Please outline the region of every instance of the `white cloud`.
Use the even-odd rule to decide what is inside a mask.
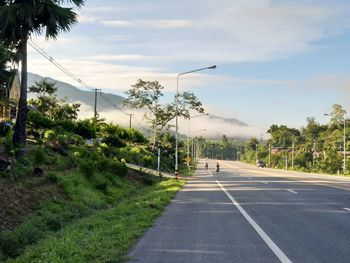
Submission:
[[[190,137],[201,136],[209,138],[225,135],[231,137],[258,137],[266,132],[266,127],[260,127],[246,126],[244,127],[236,125],[217,119],[210,119],[206,117],[201,118],[195,118],[190,121],[182,119],[179,120],[179,132],[185,135],[188,135],[188,126],[190,123]],[[106,119],[107,122],[112,122],[123,127],[128,127],[130,118],[126,112],[115,110],[103,110],[98,112],[99,116]],[[133,114],[131,123],[133,127],[145,129],[150,129],[143,118],[143,111],[132,111],[128,110],[128,112]],[[93,108],[83,103],[77,101],[74,103],[80,103],[81,105],[79,114],[79,118],[83,119],[92,117],[94,112]]]
[[[148,61],[152,60],[153,61],[157,59],[161,59],[155,57],[142,55],[136,54],[113,55],[110,54],[104,54],[106,55],[101,55],[89,56],[82,58],[85,60],[91,61],[108,62],[132,61]]]
[[[79,14],[78,19],[79,23],[86,24],[94,23],[99,20],[98,19],[97,17],[85,15]]]
[[[141,28],[145,27],[162,28],[185,28],[190,27],[192,23],[190,21],[182,20],[103,20],[100,22],[104,25],[115,28],[126,27],[134,27]]]
[[[148,58],[136,55],[124,55],[113,57],[105,57],[104,55],[82,59],[61,59],[57,61],[79,78],[92,87],[112,90],[117,91],[125,91],[139,79],[150,81],[158,80],[165,88],[165,92],[174,92],[176,89],[176,82],[177,72],[166,72],[162,69],[158,68],[130,66],[119,64],[110,64],[107,60],[132,61],[137,61]],[[293,81],[286,81],[259,79],[243,79],[230,76],[220,75],[211,75],[210,72],[204,73],[189,74],[180,78],[181,89],[188,89],[193,90],[197,88],[210,87],[215,87],[221,89],[229,89],[233,87],[239,87],[243,85],[263,85],[289,87],[296,83]],[[77,83],[53,65],[43,58],[38,57],[31,59],[28,66],[30,72],[49,76],[56,79],[70,83],[78,87]]]

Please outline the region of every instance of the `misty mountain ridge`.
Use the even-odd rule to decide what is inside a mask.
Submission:
[[[94,91],[88,91],[82,90],[70,84],[50,78],[50,77],[45,77],[32,73],[28,73],[28,87],[33,85],[43,79],[46,78],[47,80],[56,84],[57,92],[57,97],[61,99],[65,99],[66,98],[69,103],[74,103],[79,102],[86,105],[92,109],[94,108],[95,95]],[[97,111],[110,111],[118,109],[122,111],[126,109],[123,105],[124,97],[114,94],[101,92],[103,96],[99,95],[97,105]],[[234,118],[228,118],[222,117],[215,115],[208,115],[207,117],[210,121],[223,122],[234,126],[247,127],[248,125],[241,121]],[[29,97],[32,98],[35,96],[31,93],[28,93]]]
[[[56,83],[57,92],[56,92],[58,99],[63,99],[67,98],[68,103],[73,103],[80,102],[87,105],[93,109],[94,107],[95,96],[95,92],[93,91],[82,90],[70,84],[53,79],[49,77],[45,77],[32,73],[28,73],[28,88],[41,80],[45,78],[50,82]],[[108,102],[101,95],[97,96],[98,101],[97,106],[97,111],[103,111],[116,109],[122,109],[123,107],[122,103],[125,98],[121,96],[109,93],[105,93],[101,93],[111,102]],[[29,97],[34,97],[33,94],[29,93]]]

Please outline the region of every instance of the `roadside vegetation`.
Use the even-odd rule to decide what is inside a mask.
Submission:
[[[77,120],[79,105],[60,100],[55,95],[56,89],[54,84],[43,80],[28,90],[37,93],[36,98],[29,101],[31,109],[28,113],[28,121],[27,126],[28,140],[25,148],[19,148],[11,142],[13,131],[11,122],[4,122],[0,124],[2,152],[0,159],[0,201],[0,260],[19,262],[43,261],[48,262],[87,261],[91,259],[98,261],[118,261],[122,259],[125,252],[152,222],[183,184],[183,181],[159,178],[140,171],[128,170],[127,162],[155,169],[157,162],[156,153],[144,135],[135,129],[126,129],[99,119]],[[159,147],[164,147],[162,170],[173,172],[173,136],[168,133],[160,133]],[[91,250],[86,250],[87,243],[91,246]]]
[[[165,206],[184,183],[184,181],[163,178],[127,168],[127,163],[135,164],[153,169],[157,168],[157,155],[159,150],[161,154],[160,171],[174,173],[175,138],[168,124],[175,116],[173,105],[163,106],[158,99],[152,102],[156,108],[136,105],[139,98],[130,96],[128,106],[134,108],[145,108],[151,111],[145,117],[154,132],[151,139],[145,137],[143,133],[135,129],[127,129],[99,118],[79,119],[78,115],[80,108],[80,104],[72,104],[58,98],[56,85],[44,79],[25,89],[34,95],[34,99],[20,103],[19,112],[24,109],[14,124],[10,119],[11,114],[5,116],[0,124],[0,261],[9,262],[119,262],[125,259],[125,254],[145,230],[163,210]],[[23,53],[25,43],[20,41],[17,46],[14,42],[0,41],[0,86],[2,94],[1,106],[9,113],[16,105],[16,101],[11,101],[8,96],[16,71],[10,67],[11,63],[17,63],[17,55]],[[180,100],[182,116],[187,116],[189,109],[203,111],[201,104],[193,94],[184,94]],[[181,175],[193,173],[193,169],[189,171],[185,164],[184,145],[180,142],[179,158]],[[145,91],[149,83],[140,80],[130,91]],[[161,98],[161,87],[157,82],[153,82],[154,91]],[[0,13],[6,9],[0,3]]]
[[[350,154],[350,121],[344,117],[346,112],[341,105],[335,104],[328,115],[330,123],[323,125],[317,122],[315,118],[311,117],[307,118],[305,127],[298,129],[290,128],[285,125],[272,125],[266,132],[270,138],[266,140],[259,138],[251,138],[245,141],[241,139],[231,141],[224,135],[221,141],[207,141],[203,138],[197,138],[199,155],[205,157],[221,159],[239,160],[256,165],[257,161],[261,161],[268,167],[308,172],[334,174],[344,174],[344,138],[345,140],[345,149],[346,161],[345,174],[350,174],[350,161],[348,158]]]

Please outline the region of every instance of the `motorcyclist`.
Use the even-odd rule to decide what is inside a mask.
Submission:
[[[216,172],[219,172],[220,168],[220,166],[218,162],[217,161],[216,168]]]

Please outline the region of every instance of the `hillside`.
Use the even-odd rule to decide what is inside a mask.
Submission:
[[[81,90],[70,84],[53,79],[49,77],[47,79],[52,82],[56,83],[58,89],[57,92],[58,97],[62,99],[67,98],[69,102],[76,102],[78,101],[91,107],[92,109],[94,106],[94,96],[95,96],[93,91]],[[103,93],[117,108],[121,109],[124,98],[120,96],[114,94],[108,93]],[[102,97],[98,95],[98,110],[110,110],[115,108]],[[35,84],[35,82],[39,81],[45,77],[36,74],[28,73],[28,86]]]

